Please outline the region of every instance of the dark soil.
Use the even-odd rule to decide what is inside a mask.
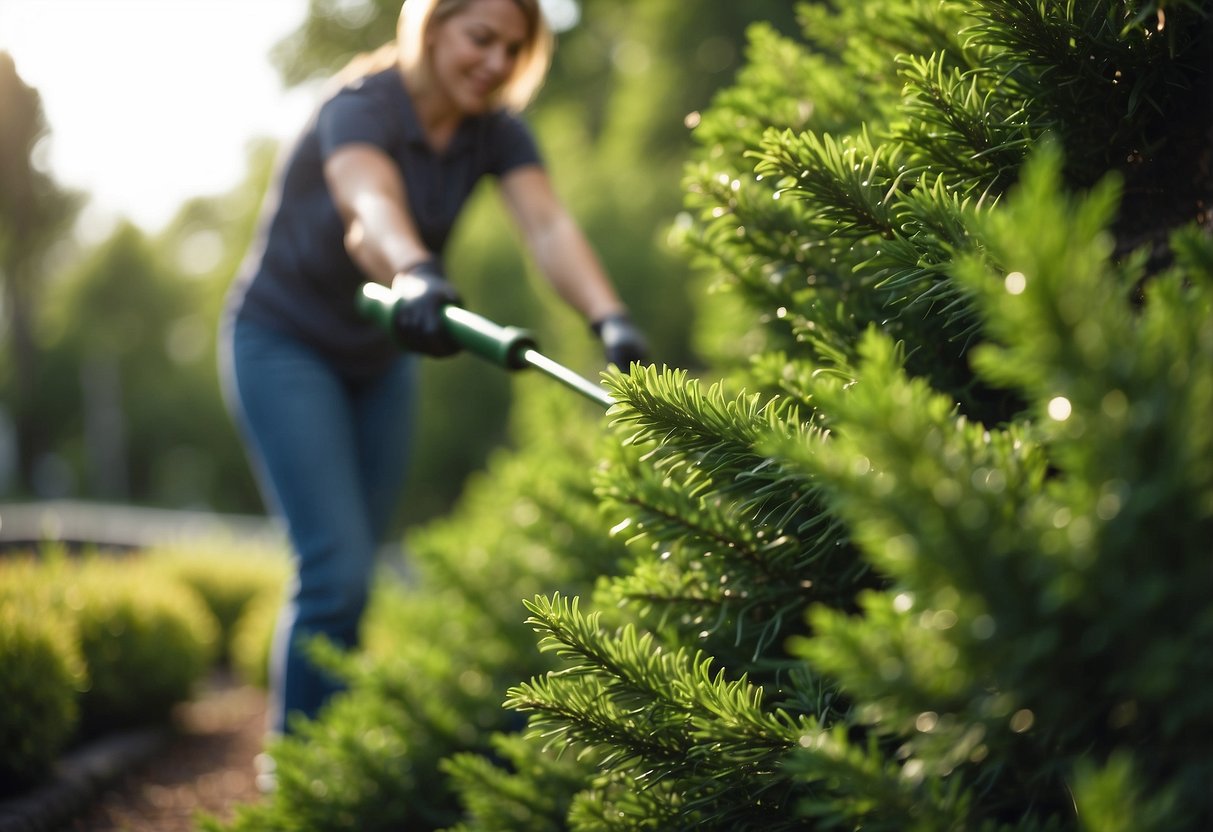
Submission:
[[[160,751],[104,790],[85,813],[64,827],[72,832],[194,832],[196,813],[203,812],[226,821],[233,817],[235,805],[257,801],[262,797],[256,788],[254,758],[261,751],[265,730],[265,694],[261,690],[238,683],[223,673],[214,677],[198,699],[178,707],[174,713],[174,731]]]

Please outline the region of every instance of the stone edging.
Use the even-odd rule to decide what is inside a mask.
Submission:
[[[104,737],[68,752],[54,767],[50,779],[26,793],[0,801],[0,832],[53,832],[86,809],[107,785],[151,756],[166,744],[171,732],[166,726],[140,729],[110,737]]]

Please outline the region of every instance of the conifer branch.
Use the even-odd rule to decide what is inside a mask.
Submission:
[[[715,773],[757,766],[773,771],[780,758],[812,724],[783,712],[764,710],[762,689],[749,684],[744,676],[734,681],[726,680],[723,671],[712,672],[713,659],[681,649],[670,654],[656,648],[652,637],[627,626],[609,641],[597,635],[597,613],[583,618],[576,604],[558,596],[550,600],[540,597],[529,603],[532,625],[542,636],[541,649],[558,652],[569,664],[565,669],[512,689],[507,706],[533,712],[532,729],[558,741],[599,748],[613,763],[656,766],[664,772]],[[686,744],[694,736],[695,746]]]
[[[764,135],[763,150],[757,155],[756,173],[777,179],[778,194],[798,197],[810,203],[813,222],[828,226],[831,234],[851,238],[860,238],[873,235],[886,240],[896,237],[900,219],[889,196],[898,189],[900,176],[903,172],[895,145],[873,144],[865,131],[855,138],[848,136],[838,139],[826,134],[780,132],[771,130]]]
[[[635,408],[626,418],[632,426],[631,443],[648,447],[644,457],[654,473],[609,478],[599,489],[625,515],[617,527],[633,535],[632,541],[647,539],[655,550],[677,552],[672,568],[681,563],[699,570],[700,596],[722,611],[717,623],[725,623],[728,608],[760,622],[759,647],[774,639],[794,611],[815,600],[847,605],[867,573],[841,542],[843,531],[817,508],[812,481],[791,477],[761,453],[772,436],[797,435],[802,443],[816,431],[801,425],[794,411],[786,418],[761,407],[753,396],[726,401],[718,387],[701,397],[692,382],[670,390],[645,378],[646,401],[634,402],[628,398],[638,381],[621,377],[615,381],[622,409]],[[701,450],[708,442],[720,455],[730,442],[734,447],[715,462]],[[686,420],[694,413],[692,433],[670,425],[674,420]],[[741,503],[730,496],[740,490],[749,496]],[[678,580],[674,591],[681,594],[687,583]],[[701,620],[691,622],[702,630]]]
[[[910,165],[928,170],[938,178],[945,176],[952,189],[965,192],[1002,191],[1011,184],[1033,138],[1018,114],[1018,106],[1004,97],[997,82],[988,72],[963,71],[958,67],[947,68],[941,55],[910,55],[902,58],[902,73],[907,82],[901,113],[904,120],[892,129],[891,140],[903,142],[914,151]]]

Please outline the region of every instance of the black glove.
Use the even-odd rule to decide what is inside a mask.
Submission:
[[[448,331],[441,310],[447,305],[462,306],[462,300],[458,293],[446,279],[438,264],[430,259],[397,274],[391,287],[400,299],[394,308],[393,327],[397,342],[406,349],[435,357],[451,356],[462,348]]]
[[[644,336],[626,312],[618,312],[607,316],[593,323],[590,327],[602,343],[607,363],[614,365],[627,372],[633,362],[647,362],[648,348]]]

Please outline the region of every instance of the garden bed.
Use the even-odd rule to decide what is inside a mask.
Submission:
[[[228,820],[237,804],[255,801],[260,797],[255,784],[254,757],[260,752],[264,733],[265,691],[243,684],[224,671],[217,671],[197,699],[175,707],[171,726],[165,729],[142,729],[98,740],[65,756],[57,768],[55,780],[26,795],[0,803],[0,832],[65,829],[77,832],[190,832],[196,828],[195,815],[199,810]]]

